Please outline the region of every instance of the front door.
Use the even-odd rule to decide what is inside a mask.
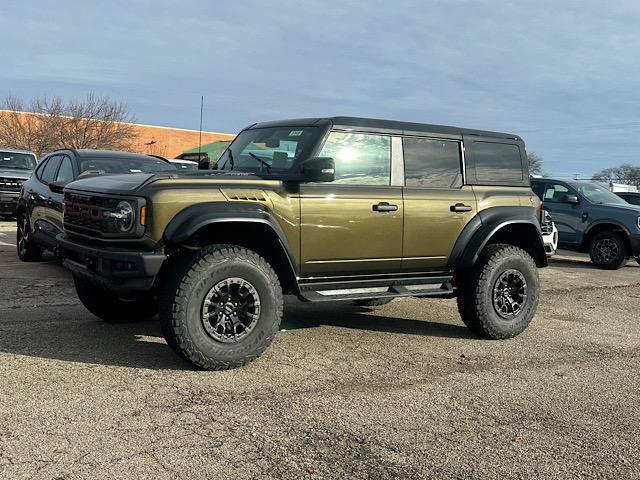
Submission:
[[[403,141],[405,185],[404,192],[404,201],[405,211],[402,266],[405,271],[414,272],[418,271],[439,270],[445,268],[454,245],[464,227],[477,212],[477,205],[474,193],[470,186],[463,186],[461,151],[461,141],[416,137],[405,137]]]
[[[545,210],[548,210],[552,219],[555,223],[559,234],[559,243],[570,246],[574,246],[581,243],[583,236],[587,218],[583,218],[583,213],[581,203],[575,204],[566,202],[565,198],[566,194],[577,195],[577,193],[567,185],[560,183],[550,182],[545,184],[544,192],[542,200],[544,205]]]
[[[391,273],[400,271],[402,248],[403,205],[401,186],[391,186],[391,137],[387,135],[343,132],[334,131],[330,133],[319,156],[333,158],[335,162],[335,182],[302,184],[300,188],[301,218],[301,273],[303,277],[309,277]]]

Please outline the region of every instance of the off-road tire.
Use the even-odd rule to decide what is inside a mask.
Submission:
[[[17,254],[21,261],[28,262],[38,261],[42,259],[43,250],[34,242],[30,225],[29,218],[26,213],[21,213],[18,218],[17,224],[16,243]]]
[[[258,358],[270,344],[278,331],[283,313],[283,293],[277,276],[270,264],[255,252],[235,245],[211,245],[184,259],[168,277],[162,290],[160,305],[160,319],[163,332],[168,344],[177,354],[199,367],[209,370],[224,370],[242,366]],[[260,300],[260,313],[253,330],[235,343],[224,343],[212,337],[205,329],[202,318],[202,309],[206,295],[217,283],[230,278],[239,278],[249,282],[258,293]]]
[[[158,307],[157,299],[148,294],[141,294],[139,299],[135,300],[128,300],[120,298],[102,286],[87,279],[81,276],[74,275],[74,281],[76,292],[80,300],[87,310],[97,317],[109,323],[128,323],[145,320],[152,317],[157,313]]]
[[[599,268],[609,270],[616,270],[624,266],[627,262],[630,256],[628,250],[625,240],[622,234],[618,232],[602,232],[595,235],[591,240],[589,247],[589,253],[592,263]],[[604,261],[597,252],[600,242],[610,242],[613,247],[617,250],[617,254],[610,259]]]
[[[378,298],[374,299],[353,300],[355,304],[362,307],[377,307],[385,305],[391,302],[394,298]]]
[[[534,260],[527,252],[515,246],[504,244],[493,244],[486,247],[481,253],[474,267],[456,272],[456,281],[458,290],[457,301],[458,309],[462,320],[469,329],[477,335],[489,339],[503,339],[515,337],[527,328],[536,312],[539,300],[539,276]],[[519,313],[512,318],[506,319],[500,316],[494,304],[494,290],[499,279],[507,270],[515,270],[521,273],[526,281],[526,287],[527,297]]]

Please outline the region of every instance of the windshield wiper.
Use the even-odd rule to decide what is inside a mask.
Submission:
[[[266,162],[260,158],[252,152],[247,152],[249,155],[261,164],[261,172],[262,170],[262,166],[266,167],[267,171],[267,173],[271,173],[271,166]]]

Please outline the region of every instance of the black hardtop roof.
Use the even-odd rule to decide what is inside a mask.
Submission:
[[[363,130],[384,132],[392,134],[438,134],[459,136],[464,135],[469,135],[507,139],[521,141],[520,137],[514,134],[486,131],[448,126],[368,118],[338,116],[334,117],[288,119],[257,123],[252,125],[247,129],[273,127],[325,126],[330,125],[334,128],[342,129]]]
[[[56,150],[51,154],[58,152],[71,151],[77,156],[83,158],[104,158],[106,157],[128,159],[139,159],[141,158],[150,159],[154,158],[163,160],[168,162],[168,160],[159,156],[151,155],[129,152],[113,150],[89,149],[81,149],[65,148]]]

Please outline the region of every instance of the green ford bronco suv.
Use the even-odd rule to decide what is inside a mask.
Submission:
[[[66,266],[73,272],[78,296],[89,311],[108,322],[159,316],[168,345],[186,359],[203,368],[215,370],[240,366],[258,357],[274,339],[283,314],[283,294],[292,294],[307,302],[350,301],[369,308],[400,296],[456,298],[463,322],[478,336],[493,339],[511,338],[524,330],[536,312],[539,296],[538,268],[547,264],[540,228],[540,202],[529,186],[528,164],[523,141],[514,135],[423,124],[357,118],[338,117],[289,120],[255,124],[243,129],[209,171],[99,176],[76,181],[65,187],[64,232],[58,237]]]

